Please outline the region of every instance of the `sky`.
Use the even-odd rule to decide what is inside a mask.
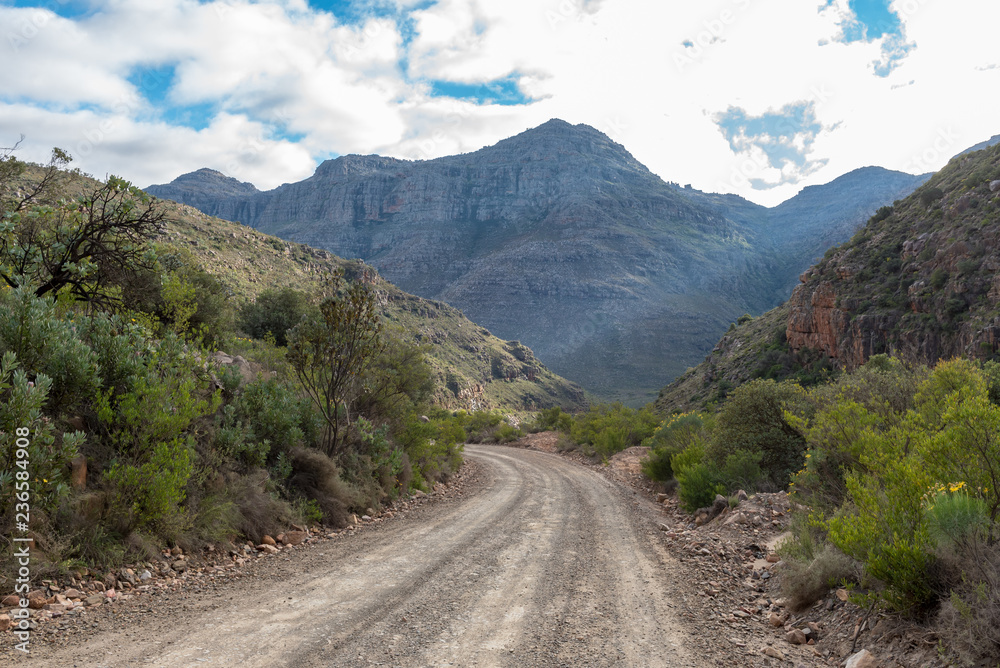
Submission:
[[[806,186],[827,182],[855,168],[874,164],[914,174],[938,169],[960,151],[1000,132],[1000,53],[995,36],[1000,7],[996,0],[663,0],[215,0],[0,0],[0,148],[18,144],[17,157],[44,163],[53,146],[69,151],[76,167],[99,178],[115,173],[140,186],[168,182],[181,174],[207,166],[265,190],[310,176],[321,161],[350,153],[377,154],[417,160],[473,151],[555,118],[596,127],[622,145],[661,178],[707,191],[736,193],[763,205],[777,205]]]

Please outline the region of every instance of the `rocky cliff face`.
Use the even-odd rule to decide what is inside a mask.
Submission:
[[[849,242],[829,252],[825,259],[801,276],[802,283],[791,295],[786,333],[791,350],[816,349],[831,358],[848,370],[864,363],[872,354],[893,353],[917,363],[932,364],[940,359],[958,355],[986,360],[996,355],[1000,321],[1000,181],[1000,146],[957,157],[910,197],[879,216]]]
[[[348,257],[364,258],[395,284],[410,292],[453,304],[500,336],[524,340],[549,367],[599,395],[639,403],[649,399],[657,388],[705,354],[728,324],[744,312],[759,313],[787,298],[788,285],[822,247],[809,240],[823,224],[795,224],[802,208],[783,211],[774,224],[768,210],[734,196],[711,195],[665,183],[604,134],[588,126],[555,120],[471,154],[415,162],[375,156],[345,156],[322,164],[311,178],[266,192],[244,192],[209,200],[196,188],[185,196],[186,182],[148,188],[155,196],[179,198],[209,213]],[[883,202],[884,190],[850,200],[868,214]]]

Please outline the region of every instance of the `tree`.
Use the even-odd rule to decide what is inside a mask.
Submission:
[[[305,319],[288,332],[288,358],[301,382],[327,423],[322,440],[322,448],[329,455],[341,455],[345,449],[351,426],[351,416],[353,405],[364,390],[362,380],[368,367],[384,350],[383,327],[374,292],[360,280],[346,286],[342,270],[336,270],[326,282],[326,297],[320,305],[319,315]]]
[[[160,230],[164,215],[147,195],[123,179],[113,176],[89,193],[73,201],[54,199],[60,194],[62,169],[71,159],[65,152],[54,148],[52,158],[39,177],[25,178],[26,166],[11,155],[13,148],[0,153],[0,281],[13,288],[27,286],[39,297],[54,297],[64,288],[80,299],[103,307],[119,302],[116,288],[137,272],[151,268],[156,261],[147,242]]]

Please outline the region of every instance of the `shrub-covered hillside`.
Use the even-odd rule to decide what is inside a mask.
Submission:
[[[349,511],[366,509],[448,477],[459,465],[465,440],[508,437],[497,413],[447,412],[441,405],[490,405],[511,409],[555,404],[560,391],[570,407],[578,391],[543,369],[521,345],[494,340],[451,308],[408,297],[359,264],[345,262],[214,220],[185,218],[185,210],[156,201],[117,177],[101,183],[66,170],[68,156],[57,150],[49,166],[25,165],[8,151],[0,160],[0,435],[24,446],[0,451],[0,523],[13,528],[18,494],[30,498],[29,530],[35,539],[33,566],[36,574],[90,563],[106,568],[147,558],[166,543],[191,548],[243,536],[257,541],[294,522],[342,525]]]
[[[890,353],[914,363],[930,364],[957,355],[982,360],[993,359],[1000,350],[1000,145],[958,156],[911,195],[879,210],[851,240],[828,250],[823,259],[802,275],[800,283],[787,303],[753,320],[734,326],[705,361],[662,390],[657,405],[665,411],[699,405],[754,377],[797,377],[807,383],[821,379],[832,370],[856,368],[873,354]]]

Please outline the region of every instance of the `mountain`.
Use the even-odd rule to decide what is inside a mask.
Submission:
[[[568,411],[582,410],[587,405],[582,388],[552,373],[521,342],[500,340],[482,327],[468,320],[459,310],[448,305],[408,294],[382,278],[361,261],[346,261],[326,251],[279,239],[235,223],[211,217],[185,205],[166,203],[168,223],[158,243],[194,255],[206,271],[220,278],[232,291],[234,300],[252,299],[266,288],[291,287],[309,292],[317,288],[322,277],[339,267],[350,280],[363,274],[379,293],[384,315],[391,326],[401,328],[405,336],[427,348],[427,359],[435,377],[434,403],[449,409],[498,409],[508,411],[533,411],[557,405]]]
[[[405,291],[451,304],[502,337],[521,339],[555,372],[576,381],[600,397],[643,404],[659,386],[704,356],[731,321],[744,312],[759,313],[785,300],[796,277],[824,247],[825,239],[844,240],[879,206],[915,187],[917,178],[874,168],[844,182],[808,189],[781,208],[767,209],[733,195],[715,195],[667,183],[639,163],[626,149],[592,127],[555,120],[472,153],[423,161],[351,155],[322,163],[311,178],[264,192],[247,192],[206,196],[227,178],[201,169],[165,185],[146,188],[151,194],[191,204],[205,212],[344,256],[364,259]],[[827,193],[822,215],[795,202],[821,199]]]
[[[957,156],[907,198],[879,211],[862,230],[845,243],[829,249],[823,258],[802,275],[787,304],[730,330],[702,363],[662,390],[657,404],[664,410],[691,408],[716,398],[730,388],[754,377],[812,377],[826,369],[854,369],[874,354],[890,353],[916,364],[929,364],[954,356],[982,359],[1000,359],[1000,145]]]

